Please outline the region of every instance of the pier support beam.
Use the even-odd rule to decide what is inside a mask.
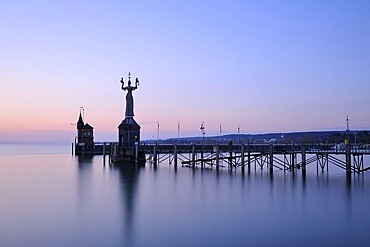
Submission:
[[[177,167],[177,146],[175,143],[174,150],[174,166]]]
[[[219,144],[217,144],[216,147],[216,170],[219,170]]]
[[[204,154],[202,150],[201,152],[201,167],[203,170],[204,166],[204,155],[202,154]]]
[[[248,143],[248,173],[250,173],[251,161],[250,148],[249,141]]]
[[[192,147],[192,165],[194,169],[195,167],[195,144],[193,144]]]
[[[157,164],[157,145],[154,145],[153,148],[153,163],[155,167]]]
[[[302,144],[301,146],[302,164],[302,174],[305,174],[306,172],[306,154],[305,145]]]
[[[346,172],[347,174],[351,174],[351,157],[350,146],[347,138],[345,141],[346,161]]]
[[[241,147],[241,165],[242,173],[244,173],[245,169],[245,159],[244,148],[244,144],[242,144]]]
[[[273,144],[270,144],[269,149],[269,168],[271,174],[273,171]]]

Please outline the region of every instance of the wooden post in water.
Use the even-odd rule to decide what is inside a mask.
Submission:
[[[251,163],[251,159],[249,158],[251,158],[250,155],[250,149],[249,140],[248,142],[248,172],[250,172]]]
[[[245,169],[245,161],[244,148],[244,144],[242,144],[241,147],[241,165],[242,173],[244,173]]]
[[[174,147],[174,166],[177,167],[177,144],[175,144]]]
[[[106,144],[104,141],[103,146],[103,164],[105,167],[105,161],[106,153],[105,155],[106,150],[105,152],[106,148]]]
[[[350,147],[348,139],[345,140],[345,141],[346,161],[346,172],[347,174],[351,174],[351,156]]]
[[[201,152],[201,166],[202,170],[204,167],[204,163],[203,156],[204,158],[203,153],[203,149]]]
[[[157,163],[157,152],[156,148],[157,144],[155,144],[153,148],[153,163],[156,167]]]
[[[138,162],[138,155],[139,143],[137,142],[135,142],[135,163],[137,166]]]
[[[230,141],[229,146],[229,168],[232,169],[233,167],[232,168],[233,164],[233,160],[231,159],[233,159],[232,154],[233,156],[232,151],[232,146],[233,148],[232,143],[232,141]]]
[[[72,142],[72,155],[74,155],[74,144]]]
[[[302,174],[306,174],[306,154],[305,145],[303,144],[301,144],[301,148],[302,162]]]
[[[269,168],[271,174],[273,171],[273,145],[271,142],[269,149]]]
[[[216,170],[220,169],[219,168],[219,144],[217,144],[216,147]]]
[[[291,154],[290,159],[291,157],[291,162],[290,166],[291,164],[291,169],[293,173],[294,176],[294,141],[291,141]]]
[[[193,144],[192,147],[192,165],[194,169],[195,167],[195,144]]]

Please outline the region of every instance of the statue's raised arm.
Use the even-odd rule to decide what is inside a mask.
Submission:
[[[128,87],[124,87],[124,81],[122,76],[120,81],[122,85],[121,88],[122,90],[126,90],[127,88]]]

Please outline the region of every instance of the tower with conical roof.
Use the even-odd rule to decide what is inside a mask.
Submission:
[[[80,146],[85,146],[85,151],[90,150],[88,149],[93,149],[94,145],[94,142],[93,127],[87,123],[85,124],[82,117],[81,112],[80,113],[77,123],[78,140],[77,145]]]

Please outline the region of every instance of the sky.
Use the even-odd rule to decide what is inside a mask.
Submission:
[[[206,136],[219,135],[221,124],[223,134],[237,133],[239,125],[240,133],[259,133],[325,130],[344,130],[346,126],[346,116],[349,115],[351,129],[370,129],[370,1],[329,0],[289,1],[269,0],[219,1],[118,1],[73,0],[57,1],[43,0],[33,1],[3,0],[0,9],[0,143],[24,142],[57,143],[72,143],[76,134],[76,123],[82,106],[84,110],[84,120],[94,127],[95,141],[116,141],[118,137],[118,126],[124,118],[125,106],[125,92],[121,90],[120,77],[127,82],[128,72],[140,81],[139,88],[134,93],[135,119],[141,126],[142,139],[157,139],[157,123],[160,123],[159,139],[200,135],[200,124],[204,123]]]

